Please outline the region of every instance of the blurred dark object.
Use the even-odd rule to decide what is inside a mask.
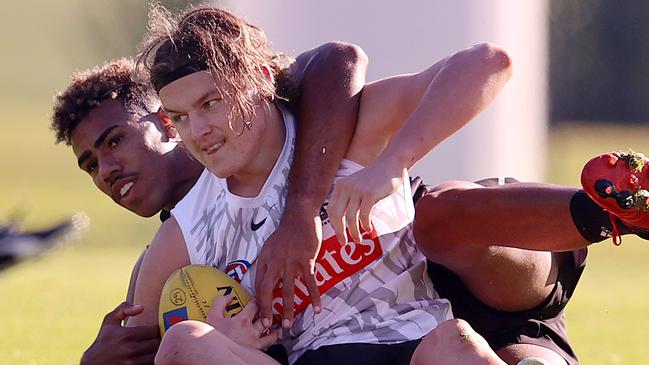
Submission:
[[[31,258],[37,257],[61,243],[71,239],[77,237],[88,224],[88,219],[86,215],[82,213],[78,213],[72,217],[58,224],[42,230],[24,231],[17,228],[17,225],[13,220],[6,224],[0,225],[0,271],[4,270],[21,262]]]
[[[549,4],[550,59],[549,84],[550,120],[554,123],[565,121],[589,121],[643,123],[649,122],[649,30],[649,2],[642,0],[610,1],[601,0],[551,0]]]

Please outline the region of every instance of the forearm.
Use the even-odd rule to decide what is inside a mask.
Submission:
[[[338,168],[353,135],[358,115],[360,92],[364,84],[367,59],[363,52],[356,46],[339,43],[329,43],[321,48],[307,63],[300,85],[301,92],[297,105],[298,126],[295,156],[289,178],[289,186],[285,216],[289,217],[293,214],[303,215],[307,213],[311,220],[318,212],[329,191]]]
[[[428,152],[467,123],[488,106],[505,84],[511,75],[511,60],[505,51],[493,45],[483,44],[460,52],[448,58],[439,71],[432,80],[417,107],[401,128],[390,141],[377,160],[389,166],[397,166],[403,168],[410,168]]]

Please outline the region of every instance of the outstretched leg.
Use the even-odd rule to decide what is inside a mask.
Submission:
[[[486,187],[474,183],[455,181],[445,183],[429,191],[417,202],[414,229],[416,241],[422,252],[432,261],[445,266],[458,275],[475,296],[484,303],[499,310],[518,311],[532,308],[542,303],[554,288],[558,272],[559,258],[544,250],[566,251],[587,246],[589,242],[584,239],[573,223],[570,213],[570,200],[578,189],[551,185],[518,183]]]
[[[550,311],[554,317],[550,323],[542,323],[541,327],[560,337],[565,334],[561,310],[565,302],[557,304],[554,300],[570,296],[581,273],[585,250],[561,253],[525,250],[517,247],[568,250],[585,246],[589,243],[575,226],[571,218],[573,201],[577,189],[538,184],[515,184],[500,186],[495,179],[479,182],[483,185],[464,182],[449,182],[428,191],[418,203],[415,226],[415,234],[419,246],[429,259],[450,269],[467,289],[459,289],[464,314],[473,313],[477,307],[485,313],[507,321],[495,325],[499,331],[504,328],[512,332],[526,331],[522,326],[538,326],[534,321],[526,322],[526,316],[533,320],[543,311],[542,317]],[[541,346],[533,339],[533,344],[509,342],[501,338],[495,340],[490,333],[490,341],[498,351],[498,355],[509,364],[515,364],[520,360],[530,356],[542,357],[552,364],[567,364],[563,357],[575,359],[566,341],[557,347],[565,338],[550,337],[552,349]],[[431,277],[440,289],[449,276],[437,276],[449,270],[431,270]],[[493,321],[476,323],[482,333],[494,326]],[[587,201],[596,210],[596,214],[606,217],[599,207]],[[515,340],[520,333],[513,333],[510,338]],[[560,273],[564,282],[557,283]],[[553,349],[564,354],[559,356]]]

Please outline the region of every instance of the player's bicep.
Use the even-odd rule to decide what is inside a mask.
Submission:
[[[414,112],[435,76],[440,70],[446,60],[445,59],[419,73],[394,76],[366,84],[362,92],[358,123],[349,149],[346,158],[350,159],[365,165],[373,161],[384,148],[395,133],[399,130],[410,115]]]
[[[163,286],[168,277],[176,270],[190,263],[182,233],[176,221],[172,217],[163,223],[145,254],[140,267],[135,287],[134,304],[141,304],[144,308],[143,313],[128,320],[128,326],[149,325],[155,325],[158,321],[158,311],[160,294]]]

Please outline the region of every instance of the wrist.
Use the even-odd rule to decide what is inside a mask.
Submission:
[[[320,209],[325,199],[314,199],[310,196],[302,196],[297,194],[289,195],[286,200],[286,204],[282,218],[287,217],[294,219],[308,220],[310,221],[319,214]]]
[[[402,176],[404,170],[406,170],[411,167],[411,162],[407,155],[403,154],[393,154],[385,150],[376,160],[373,164],[378,166],[390,176]]]

